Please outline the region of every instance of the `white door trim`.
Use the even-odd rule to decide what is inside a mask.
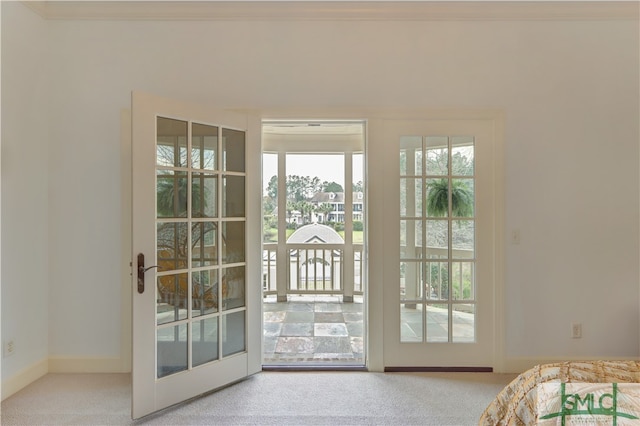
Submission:
[[[356,119],[367,121],[367,134],[375,134],[380,118],[402,118],[467,119],[490,120],[493,124],[495,166],[493,171],[495,198],[495,251],[494,255],[495,299],[495,347],[494,372],[507,372],[505,346],[505,282],[505,173],[504,155],[505,137],[505,118],[504,111],[496,109],[383,109],[356,108],[352,109],[297,109],[265,109],[260,111],[254,110],[253,114],[262,120],[279,119]],[[382,231],[385,219],[379,216],[373,207],[385,202],[381,191],[368,191],[370,187],[378,188],[380,183],[375,173],[369,173],[370,164],[376,162],[375,154],[366,149],[367,191],[366,198],[369,206],[368,225],[368,268],[365,272],[368,289],[367,311],[364,315],[368,331],[367,364],[369,371],[384,371],[383,348],[383,330],[384,317],[369,312],[381,313],[383,305],[382,290],[383,286],[382,277]],[[130,306],[131,300],[131,282],[128,273],[123,288],[126,292],[125,296]],[[121,357],[127,360],[124,365],[131,366],[131,350],[123,345]],[[124,325],[128,330],[123,339],[130,341],[130,322]],[[124,206],[126,214],[130,214],[130,197],[129,204]],[[129,230],[123,231],[123,236],[130,237]],[[246,164],[253,169],[262,165]],[[129,170],[123,170],[123,174],[127,174],[130,180]],[[257,207],[248,204],[247,208],[252,210]],[[250,120],[251,124],[259,120]],[[254,184],[248,184],[249,189]]]
[[[393,119],[412,120],[420,119],[441,120],[477,120],[490,121],[492,129],[494,165],[492,172],[494,199],[494,319],[494,357],[493,368],[495,372],[505,372],[505,341],[504,270],[505,266],[504,251],[505,236],[504,128],[505,117],[503,110],[493,109],[483,109],[453,108],[449,109],[407,108],[399,109],[377,108],[355,108],[351,109],[266,109],[259,112],[262,120],[292,119],[309,120],[364,120],[367,124],[367,133],[365,151],[366,186],[368,243],[368,268],[366,272],[367,293],[367,301],[364,319],[367,324],[367,366],[370,371],[384,371],[383,342],[384,344],[383,290],[384,238],[385,220],[380,207],[385,205],[385,195],[396,190],[395,179],[385,179],[382,173],[368,173],[372,168],[388,160],[376,150],[370,148],[370,138],[380,131],[383,119]]]
[[[260,240],[261,231],[260,162],[260,123],[251,114],[226,111],[192,103],[163,98],[134,91],[132,98],[132,204],[132,253],[134,269],[138,267],[137,253],[147,256],[146,288],[140,295],[136,281],[138,273],[133,274],[130,288],[134,307],[132,324],[133,350],[132,393],[133,397],[132,418],[138,418],[168,406],[229,384],[261,370],[262,353],[261,257],[261,244],[246,244],[246,241]],[[172,319],[167,326],[158,324],[156,320],[156,270],[153,266],[157,251],[156,232],[156,158],[155,149],[156,121],[158,114],[182,120],[186,122],[215,123],[213,128],[224,135],[224,129],[240,129],[247,134],[241,152],[244,157],[243,169],[225,170],[220,160],[215,170],[220,185],[224,176],[242,175],[245,179],[245,209],[242,217],[225,217],[220,208],[211,220],[220,224],[242,222],[244,229],[244,257],[236,263],[246,268],[244,283],[245,288],[244,305],[226,310],[218,303],[214,312],[205,313],[215,320],[217,354],[213,361],[194,366],[188,355],[193,350],[190,346],[191,324],[206,316],[191,316],[189,307],[186,311],[186,316]],[[158,377],[157,370],[157,330],[171,330],[176,324],[183,328],[186,338],[180,337],[179,342],[184,348],[185,364],[178,364],[185,370]],[[243,311],[245,334],[241,343],[243,348],[234,348],[226,356],[224,350],[225,318]],[[221,271],[234,265],[222,259],[219,242],[216,244],[219,261],[210,267]],[[197,217],[187,213],[184,219],[166,218],[167,224],[177,220],[186,226]],[[176,267],[176,273],[187,274],[192,266],[189,259],[184,266]],[[218,158],[223,156],[222,142],[218,136]],[[178,168],[198,171],[197,167],[187,164]],[[217,204],[221,204],[222,192],[217,188]],[[190,281],[187,285],[187,300],[191,293]],[[218,285],[218,300],[222,300],[220,293],[223,286]],[[225,234],[220,226],[216,238]]]

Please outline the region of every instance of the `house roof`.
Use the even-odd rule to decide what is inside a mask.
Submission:
[[[328,203],[332,202],[337,203],[344,203],[344,192],[320,192],[315,194],[314,194],[310,201],[316,203],[322,203],[326,202]]]
[[[310,201],[314,203],[344,203],[344,192],[321,192],[314,194]],[[353,192],[353,201],[358,203],[358,201],[362,202],[363,197],[361,192]]]
[[[297,243],[299,244],[308,243],[343,244],[344,242],[343,238],[332,228],[326,225],[314,223],[300,227],[288,238],[287,243]]]

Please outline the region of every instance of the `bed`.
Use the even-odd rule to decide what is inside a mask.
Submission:
[[[583,362],[568,362],[545,364],[534,367],[518,376],[500,392],[485,410],[480,418],[479,425],[483,426],[506,425],[535,425],[537,417],[536,407],[537,385],[544,383],[576,383],[640,383],[640,361],[585,361]]]

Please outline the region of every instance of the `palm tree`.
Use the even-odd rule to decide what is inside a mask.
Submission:
[[[330,212],[333,211],[333,206],[329,203],[324,202],[324,203],[319,204],[317,207],[317,212],[323,215],[323,220],[324,222],[328,222]]]
[[[157,211],[158,217],[185,217],[187,213],[187,207],[188,181],[186,177],[177,177],[172,175],[162,176],[158,176],[157,187]],[[192,194],[192,217],[204,217],[210,194],[210,190],[204,183],[194,179],[191,186]]]
[[[160,222],[157,226],[156,237],[158,263],[161,270],[168,270],[186,267],[189,254],[188,245],[189,229],[186,222]],[[188,190],[188,181],[186,177],[170,175],[164,176],[158,176],[156,193],[157,201],[157,214],[158,218],[187,217]],[[170,301],[178,306],[186,306],[187,302],[186,298],[188,283],[185,275],[177,278],[171,276],[161,277],[158,283],[159,297],[166,301]],[[192,196],[192,217],[204,217],[208,201],[211,195],[208,187],[195,179],[191,184]],[[191,251],[205,244],[208,234],[217,232],[217,224],[213,222],[201,222],[191,228]],[[205,283],[200,283],[201,274],[195,274],[192,281],[194,287],[205,289]],[[204,249],[190,255],[195,256],[205,256]],[[179,297],[179,300],[171,301],[173,297]],[[207,283],[208,288],[215,283]],[[201,302],[204,306],[204,298]]]
[[[437,179],[428,183],[427,210],[429,216],[438,217],[443,217],[448,215],[449,211],[449,203],[448,199],[449,187],[449,179]],[[474,196],[473,191],[464,180],[455,179],[451,181],[452,208],[451,212],[454,217],[469,217],[473,216],[474,206]]]
[[[293,212],[297,210],[296,202],[293,201],[289,199],[287,199],[286,202],[286,217],[287,219],[291,219]]]
[[[296,203],[296,205],[301,214],[303,221],[303,223],[310,223],[312,220],[312,214],[314,210],[314,206],[311,202],[304,200]]]
[[[159,217],[182,217],[186,216],[187,208],[187,181],[186,177],[176,177],[169,175],[167,176],[159,176],[157,184],[157,212]]]

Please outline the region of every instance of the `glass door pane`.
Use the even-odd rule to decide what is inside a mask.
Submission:
[[[162,378],[220,359],[245,350],[245,255],[245,175],[244,170],[245,136],[243,131],[162,117],[157,117],[156,177],[157,223],[156,228],[158,276],[156,293],[157,331],[157,377]],[[225,267],[232,262],[233,267]]]
[[[472,279],[475,259],[474,136],[423,136],[417,135],[400,137],[400,198],[400,264],[401,342],[475,342],[475,293]]]
[[[132,263],[133,313],[132,417],[136,419],[175,404],[233,383],[261,370],[261,309],[248,309],[260,305],[259,269],[247,266],[260,261],[260,246],[246,244],[247,239],[259,241],[259,227],[247,226],[248,215],[254,224],[259,222],[259,195],[249,197],[247,191],[259,186],[259,176],[245,171],[259,169],[260,139],[257,132],[248,137],[245,129],[259,127],[258,117],[158,97],[134,91],[132,98],[132,226],[132,248],[135,255]]]

